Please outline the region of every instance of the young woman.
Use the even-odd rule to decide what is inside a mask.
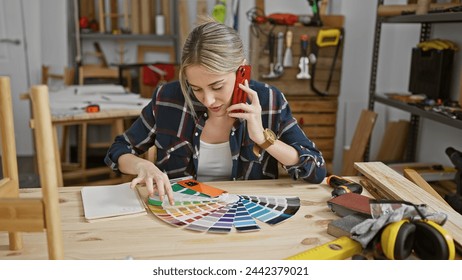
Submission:
[[[198,26],[189,35],[182,51],[179,80],[160,86],[155,90],[151,101],[142,111],[141,115],[123,135],[119,135],[108,151],[105,161],[114,171],[138,176],[131,182],[132,186],[141,183],[146,184],[149,194],[158,193],[161,198],[166,194],[172,204],[173,197],[169,179],[191,175],[199,181],[230,180],[273,179],[278,178],[278,162],[282,164],[293,179],[303,179],[309,182],[320,183],[326,175],[325,161],[313,142],[309,140],[292,116],[288,102],[280,91],[270,85],[251,80],[239,86],[248,96],[247,103],[230,105],[236,78],[236,70],[246,62],[242,41],[234,29],[213,21],[208,21]],[[157,159],[155,163],[146,160],[138,156],[144,153],[154,144],[157,148]]]

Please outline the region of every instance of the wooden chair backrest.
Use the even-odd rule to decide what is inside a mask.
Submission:
[[[59,74],[51,73],[50,71],[50,67],[46,65],[42,65],[42,79],[41,83],[45,85],[49,85],[50,81],[54,79],[58,80],[62,80],[62,82],[64,86],[68,86],[74,84],[74,76],[75,72],[74,68],[70,67],[65,67],[64,70],[63,74]]]
[[[5,213],[9,208],[4,209],[3,201],[10,198],[15,198],[19,197],[19,180],[14,129],[13,111],[10,81],[9,77],[0,77],[0,135],[2,168],[3,176],[0,180],[0,213]],[[20,233],[16,232],[10,232],[9,235],[10,250],[18,250],[22,248],[22,239]],[[0,217],[0,224],[4,224],[6,219],[2,214]]]
[[[90,78],[107,79],[118,80],[119,75],[118,70],[119,69],[114,68],[104,67],[97,65],[87,64],[89,65],[83,65],[78,68],[79,74],[79,80],[78,84],[81,85],[85,84],[85,79]]]
[[[0,126],[2,145],[2,156],[4,177],[0,182],[0,231],[9,231],[10,245],[10,250],[19,250],[23,247],[20,232],[42,232],[46,229],[49,259],[60,259],[64,257],[60,216],[57,173],[54,148],[51,144],[52,138],[51,115],[49,107],[48,87],[43,85],[31,87],[31,97],[34,115],[32,123],[34,129],[42,193],[42,198],[19,198],[19,179],[17,165],[10,83],[9,78],[0,76]]]

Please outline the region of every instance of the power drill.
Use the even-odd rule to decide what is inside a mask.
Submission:
[[[363,189],[361,185],[352,181],[346,179],[336,175],[330,175],[327,179],[327,183],[334,189],[331,194],[333,198],[342,195],[346,193],[354,193],[361,194]]]

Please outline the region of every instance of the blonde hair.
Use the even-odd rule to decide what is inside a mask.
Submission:
[[[179,73],[179,79],[182,91],[186,101],[194,116],[195,112],[192,103],[190,90],[187,81],[185,70],[192,65],[200,65],[204,67],[210,72],[218,74],[224,74],[236,71],[245,59],[244,47],[241,39],[238,33],[233,29],[221,23],[217,22],[212,19],[205,19],[198,26],[194,28],[187,38],[183,47],[181,62]]]

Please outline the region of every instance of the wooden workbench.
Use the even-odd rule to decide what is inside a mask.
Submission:
[[[58,167],[63,169],[58,172],[59,176],[58,180],[60,186],[64,185],[64,181],[78,179],[105,174],[110,174],[113,172],[105,166],[99,167],[87,167],[86,161],[87,153],[87,138],[90,138],[86,128],[82,128],[77,139],[78,154],[78,158],[77,162],[69,162],[66,156],[69,152],[68,150],[67,136],[63,135],[63,147],[59,147],[57,137],[59,127],[75,125],[79,126],[105,123],[111,126],[111,134],[107,143],[98,143],[93,146],[99,145],[106,148],[113,140],[115,136],[122,134],[125,129],[125,123],[137,118],[140,114],[143,107],[150,102],[150,98],[141,98],[139,95],[126,93],[122,86],[112,85],[84,85],[82,86],[69,86],[59,90],[50,92],[50,108],[52,116],[52,123],[55,136],[54,147],[56,152],[62,158],[58,158]],[[100,112],[93,112],[89,113],[85,111],[85,107],[90,104],[97,104],[100,108]],[[109,179],[97,182],[102,184],[119,182],[121,178],[114,178],[116,181]],[[99,133],[92,138],[97,138],[102,135]]]
[[[301,207],[294,216],[278,225],[272,226],[259,222],[260,231],[244,233],[233,232],[225,234],[200,233],[171,226],[157,218],[153,214],[89,223],[85,221],[80,191],[81,187],[65,187],[59,189],[64,243],[64,254],[66,259],[123,259],[130,257],[137,259],[181,259],[185,260],[200,259],[283,259],[336,238],[326,233],[328,223],[337,217],[327,206],[326,202],[330,197],[331,188],[325,184],[309,184],[288,179],[276,180],[213,182],[213,186],[224,189],[231,193],[240,194],[299,196],[301,200]],[[24,233],[24,249],[18,252],[8,251],[8,234],[0,232],[0,259],[47,259],[46,238],[45,233]],[[21,197],[35,197],[40,195],[40,189],[21,189]]]

